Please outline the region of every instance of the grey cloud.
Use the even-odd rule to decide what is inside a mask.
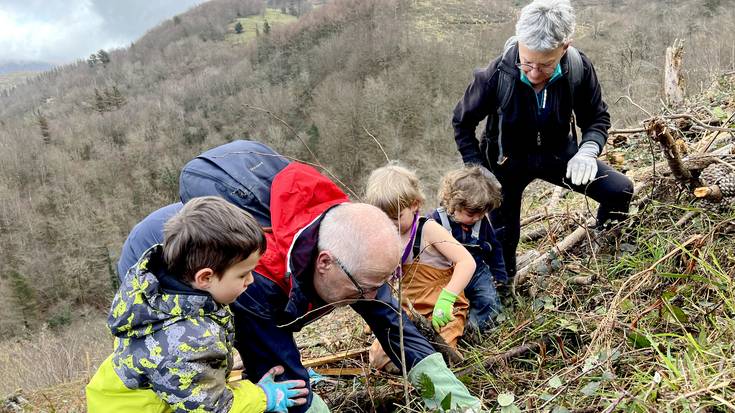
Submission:
[[[0,0],[0,22],[6,22],[6,29],[0,28],[0,50],[4,50],[0,57],[0,61],[19,61],[32,60],[56,63],[65,63],[85,57],[96,50],[127,46],[159,23],[207,0],[129,0],[125,1],[113,0]]]
[[[162,21],[203,2],[202,0],[160,0],[156,1],[144,0],[129,0],[124,2],[107,0],[94,0],[91,7],[103,18],[108,32],[126,37],[132,40],[139,37],[152,27],[154,27]]]

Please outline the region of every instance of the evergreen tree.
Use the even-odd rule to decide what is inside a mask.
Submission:
[[[38,318],[38,314],[37,310],[38,306],[36,293],[28,279],[21,274],[15,271],[9,271],[9,283],[16,306],[23,320],[26,327],[31,327]]]
[[[704,0],[703,7],[704,5],[705,11],[705,15],[711,16],[715,14],[721,3],[721,0]]]
[[[47,118],[38,110],[36,113],[37,120],[41,133],[42,139],[45,144],[51,143],[49,126]]]
[[[95,110],[100,113],[107,111],[107,104],[105,99],[100,92],[99,89],[95,88]]]
[[[100,49],[97,53],[97,60],[104,65],[108,64],[110,61],[110,57],[109,53],[102,49]]]
[[[116,86],[113,86],[111,91],[108,96],[108,100],[112,106],[119,110],[126,102],[125,98]]]

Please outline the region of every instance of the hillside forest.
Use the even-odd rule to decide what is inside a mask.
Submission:
[[[484,66],[500,52],[505,41],[513,32],[516,15],[525,2],[514,0],[355,0],[310,1],[212,0],[160,24],[125,49],[103,50],[94,57],[9,83],[0,83],[0,325],[0,337],[15,341],[49,331],[63,336],[77,318],[103,318],[116,288],[115,265],[128,231],[149,212],[178,199],[178,175],[183,164],[206,149],[237,139],[258,139],[293,159],[320,163],[359,201],[368,172],[391,158],[418,171],[432,208],[439,178],[444,172],[461,164],[453,138],[450,113],[469,82],[473,68]],[[706,94],[723,75],[735,71],[735,10],[732,0],[576,0],[577,26],[574,44],[594,62],[616,129],[635,128],[652,113],[666,112],[663,85],[665,49],[677,39],[684,40],[684,70],[688,98]],[[715,105],[706,109],[715,117],[734,108]]]

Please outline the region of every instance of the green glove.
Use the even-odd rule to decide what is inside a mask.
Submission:
[[[451,394],[451,411],[476,412],[486,411],[483,407],[479,399],[471,395],[465,386],[460,382],[446,365],[440,353],[434,353],[420,361],[408,372],[408,377],[413,386],[420,387],[421,378],[424,374],[430,379],[434,387],[434,391],[430,398],[423,398],[426,407],[432,410],[440,409],[441,403],[450,392]]]
[[[452,314],[453,310],[453,305],[456,300],[457,295],[445,289],[442,289],[434,308],[432,315],[432,325],[437,332],[448,323],[454,319]]]

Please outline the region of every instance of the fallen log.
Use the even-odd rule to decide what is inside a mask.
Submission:
[[[682,155],[680,147],[672,135],[668,126],[665,120],[659,117],[655,117],[645,121],[645,126],[649,137],[660,144],[662,151],[672,173],[677,180],[683,185],[689,188],[693,188],[699,182],[692,175],[692,174],[682,161]]]
[[[733,147],[729,146],[721,148],[716,151],[701,155],[694,155],[682,160],[683,167],[691,172],[698,172],[707,167],[711,164],[723,160],[732,162],[735,157],[728,152]],[[642,168],[635,174],[635,181],[643,181],[651,178],[653,174],[653,167],[648,167]],[[657,176],[667,176],[672,174],[671,169],[666,165],[656,165],[656,172]]]
[[[302,363],[304,367],[314,367],[343,360],[349,358],[369,352],[369,347],[364,347],[364,348],[348,350],[332,355],[315,358],[314,359],[306,360]]]
[[[314,368],[315,372],[321,375],[326,376],[359,376],[364,374],[365,370],[362,368]]]
[[[520,242],[524,242],[535,241],[545,236],[549,233],[549,227],[543,226],[527,232],[522,233],[520,238]]]
[[[592,224],[596,221],[592,217],[584,226],[580,226],[551,248],[545,253],[541,255],[530,263],[522,268],[518,269],[513,282],[514,288],[525,281],[530,272],[538,270],[541,264],[552,258],[552,254],[560,255],[583,240],[587,234],[588,230],[587,226]]]

